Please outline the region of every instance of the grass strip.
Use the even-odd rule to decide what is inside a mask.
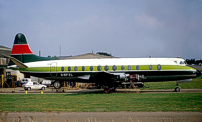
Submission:
[[[129,111],[202,111],[202,93],[168,93],[162,94],[164,93],[146,94],[135,94],[113,93],[111,94],[78,94],[74,95],[66,94],[26,94],[28,95],[22,94],[16,94],[0,95],[0,111],[14,111],[19,112],[23,111],[28,112],[58,111],[73,112],[106,112]]]
[[[167,82],[147,82],[143,84],[147,87],[144,87],[140,89],[142,90],[150,90],[165,89],[174,89],[176,86],[176,81],[171,81]],[[195,79],[194,78],[192,82],[179,83],[180,88],[183,89],[202,89],[202,80],[200,76],[199,78]]]

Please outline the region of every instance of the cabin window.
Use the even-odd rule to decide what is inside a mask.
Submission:
[[[128,70],[131,70],[131,66],[129,64],[128,66]]]
[[[108,71],[109,69],[110,68],[106,65],[105,67],[105,71]]]
[[[82,65],[82,71],[86,70],[85,69],[84,65],[83,67]]]
[[[149,65],[149,69],[152,70],[152,65]]]
[[[122,64],[121,69],[122,70],[126,69],[125,68]]]
[[[115,64],[112,68],[115,72],[117,68]]]
[[[61,71],[64,71],[64,67],[61,67]]]
[[[101,66],[98,66],[97,69],[99,71],[101,71]]]
[[[71,71],[71,67],[69,65],[68,70],[69,71]]]
[[[161,64],[157,65],[157,69],[160,70],[161,70],[161,65],[159,65]]]
[[[77,71],[78,69],[77,65],[76,67],[75,65],[74,70]]]
[[[90,66],[90,71],[93,71],[93,66]]]
[[[140,68],[138,64],[136,67],[136,70],[139,70]]]

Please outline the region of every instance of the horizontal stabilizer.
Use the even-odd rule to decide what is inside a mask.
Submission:
[[[10,56],[0,54],[3,56],[7,58],[8,58],[14,62],[12,63],[14,63],[20,68],[28,68],[28,66],[27,66],[20,61],[15,58]]]
[[[25,65],[21,62],[13,57],[9,58],[20,68],[27,68],[29,67]]]

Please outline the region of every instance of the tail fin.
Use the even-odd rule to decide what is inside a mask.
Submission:
[[[11,56],[15,58],[23,63],[25,63],[37,61],[51,60],[55,60],[53,58],[41,57],[38,56],[33,53],[29,47],[28,43],[25,36],[23,35],[25,34],[19,33],[15,36],[15,38],[11,54]],[[11,65],[12,65],[15,63],[11,61],[10,64]]]
[[[25,54],[23,55],[32,55],[33,53],[30,49],[25,36],[22,34],[20,33],[16,35],[15,38],[11,54],[11,56],[21,55]]]

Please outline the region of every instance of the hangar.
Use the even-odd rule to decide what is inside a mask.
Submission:
[[[62,56],[59,58],[64,60],[65,59],[95,59],[108,58],[116,58],[112,56],[101,55],[96,53],[95,55],[92,51],[92,53],[88,53],[74,56]]]
[[[7,64],[8,66],[9,59],[4,57],[0,55],[0,74],[4,74],[5,76],[5,71]],[[11,49],[0,45],[0,54],[1,54],[5,55],[10,56],[11,52]]]
[[[9,62],[9,59],[1,55],[3,55],[10,56],[11,52],[11,49],[0,45],[0,55],[1,53],[0,58],[0,75],[1,77],[0,78],[1,86],[5,80],[9,78],[5,78],[6,75],[8,75],[6,72],[6,68]]]

